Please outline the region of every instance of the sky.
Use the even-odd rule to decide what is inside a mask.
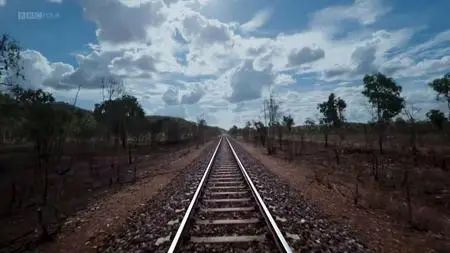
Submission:
[[[102,100],[101,79],[106,77],[123,82],[126,92],[136,97],[148,114],[179,116],[193,121],[203,117],[208,124],[228,128],[235,124],[242,127],[247,120],[261,120],[263,100],[272,93],[279,102],[283,113],[292,115],[297,124],[303,123],[306,118],[318,119],[317,104],[325,100],[332,91],[347,102],[346,116],[349,121],[368,121],[373,115],[367,100],[361,95],[363,74],[381,72],[394,78],[401,87],[408,106],[416,108],[419,119],[430,109],[440,109],[447,113],[446,105],[435,101],[435,93],[428,87],[428,83],[450,71],[450,25],[448,17],[450,0],[419,1],[390,0],[190,0],[0,0],[0,33],[9,33],[22,47],[22,62],[25,78],[20,84],[30,88],[40,88],[53,93],[57,100],[72,102],[79,86],[78,106],[89,109]]]

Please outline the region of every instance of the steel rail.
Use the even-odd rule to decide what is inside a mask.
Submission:
[[[210,160],[205,172],[195,192],[186,212],[183,218],[172,242],[169,248],[168,253],[174,253],[178,245],[181,238],[181,236],[186,228],[186,225],[193,212],[195,206],[199,199],[201,190],[205,184],[206,180],[211,169],[211,167],[214,161],[219,147],[222,142],[223,137],[221,137]]]
[[[284,237],[275,221],[270,213],[269,209],[268,209],[253,183],[250,178],[244,167],[238,157],[231,143],[227,137],[225,138],[232,152],[234,157],[237,162],[242,173],[247,183],[250,187],[252,194],[257,201],[258,206],[260,210],[263,215],[267,225],[271,231],[272,235],[275,240],[276,244],[281,252],[292,253],[292,249],[291,248]]]

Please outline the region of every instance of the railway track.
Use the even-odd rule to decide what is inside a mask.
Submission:
[[[196,190],[169,248],[168,253],[179,252],[293,252],[289,246],[264,202],[239,159],[232,145],[227,137],[222,137],[219,142]]]

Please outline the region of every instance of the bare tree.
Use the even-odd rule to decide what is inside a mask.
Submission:
[[[108,100],[112,100],[119,97],[125,93],[125,89],[124,86],[123,81],[110,76],[106,76],[108,77],[102,77],[101,79],[101,83],[102,95],[103,101]]]
[[[412,158],[412,166],[414,167],[418,166],[418,160],[417,137],[417,128],[416,119],[417,115],[421,110],[409,102],[407,102],[403,112],[407,118],[410,128],[410,150]],[[405,195],[408,211],[408,221],[411,226],[413,221],[412,213],[412,209],[410,183],[410,166],[406,165],[404,168],[404,179],[402,185],[405,190]]]
[[[267,125],[268,126],[267,151],[269,155],[275,153],[276,151],[274,143],[275,136],[276,130],[276,126],[281,116],[279,102],[275,99],[273,94],[270,94],[269,98],[264,100],[264,115],[265,125]]]

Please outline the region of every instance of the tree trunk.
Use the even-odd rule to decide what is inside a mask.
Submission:
[[[380,131],[378,137],[378,142],[380,154],[383,154],[383,135]]]
[[[404,178],[404,182],[406,198],[408,213],[408,222],[411,226],[412,224],[413,219],[412,216],[412,206],[410,193],[409,176],[409,169],[406,168],[405,171]]]
[[[280,126],[278,130],[279,134],[278,132],[280,150],[284,150],[282,149],[283,143],[282,144],[283,140],[283,138],[282,140],[283,136],[282,129]]]
[[[17,196],[16,198],[17,191],[16,182],[14,181],[11,186],[11,195],[9,209],[10,212],[13,208],[15,203],[16,203],[16,200]]]
[[[373,165],[374,177],[375,181],[379,182],[379,162],[378,157],[375,153],[374,155]]]
[[[385,131],[385,122],[378,122],[378,142],[380,154],[384,154],[383,143],[383,139]]]
[[[43,167],[45,168],[44,171],[43,185],[44,187],[42,194],[42,200],[44,205],[48,204],[47,203],[48,187],[48,163],[45,163],[47,164]]]
[[[301,134],[301,144],[300,151],[302,154],[305,148],[304,145],[304,140],[305,134],[303,131]]]
[[[356,206],[358,205],[359,195],[359,187],[360,175],[360,171],[359,168],[356,174],[355,183],[354,203],[355,207]]]
[[[339,165],[340,163],[340,147],[338,146],[336,146],[334,150],[335,154],[336,164]]]
[[[364,131],[364,135],[366,147],[370,146],[369,145],[369,140],[367,126],[365,123],[363,126]]]
[[[121,134],[121,138],[122,146],[123,150],[126,150],[127,144],[127,135],[125,131],[124,130]]]
[[[132,162],[132,151],[130,146],[129,145],[128,152],[128,162],[131,166]]]
[[[40,233],[39,239],[41,242],[45,242],[50,241],[51,237],[46,227],[43,218],[42,209],[40,206],[37,211],[38,220],[38,224],[41,230],[41,235]]]

